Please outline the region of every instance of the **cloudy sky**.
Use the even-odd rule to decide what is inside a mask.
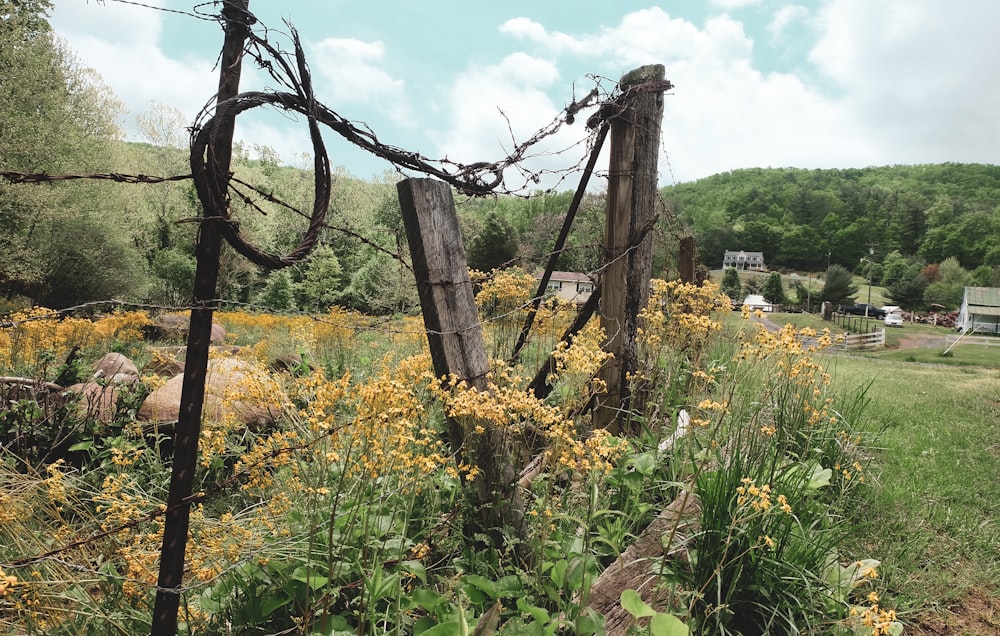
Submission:
[[[596,76],[607,89],[629,69],[661,62],[675,88],[666,98],[660,161],[661,183],[683,182],[746,166],[820,168],[944,162],[1000,163],[1000,83],[993,68],[1000,59],[1000,3],[995,0],[709,0],[702,2],[523,0],[251,0],[250,7],[275,40],[289,50],[284,19],[299,29],[315,79],[318,98],[345,118],[368,124],[384,142],[430,156],[466,162],[498,160],[510,146],[551,121],[574,98],[591,90]],[[189,122],[216,90],[222,33],[218,23],[113,0],[55,0],[50,22],[85,65],[94,68],[127,107],[122,126],[135,138],[134,118],[156,102],[179,109]],[[245,143],[271,146],[289,163],[296,165],[309,147],[304,125],[284,115],[262,116],[240,117],[238,135]],[[333,163],[364,179],[387,172],[391,166],[340,143],[327,133]],[[260,70],[246,69],[241,89],[260,90],[269,86]],[[143,0],[147,4],[190,13],[195,0]],[[565,147],[584,134],[579,122],[552,142]],[[546,158],[550,166],[575,163],[576,157]],[[209,2],[200,11],[215,11]]]

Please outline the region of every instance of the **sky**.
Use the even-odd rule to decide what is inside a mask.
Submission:
[[[313,75],[317,98],[346,119],[367,124],[383,142],[428,156],[467,163],[500,160],[512,146],[552,121],[575,98],[586,94],[596,83],[610,90],[626,71],[647,64],[662,63],[674,88],[665,97],[659,164],[661,185],[685,182],[736,169],[758,167],[839,168],[948,162],[1000,164],[1000,85],[994,69],[1000,58],[1000,2],[993,0],[722,0],[658,2],[627,0],[502,0],[250,0],[250,8],[273,41],[290,51],[286,21],[299,31]],[[142,140],[135,121],[158,103],[177,109],[188,124],[215,93],[218,81],[217,59],[224,35],[218,22],[191,17],[195,0],[143,0],[145,4],[178,12],[163,11],[117,0],[54,0],[50,21],[84,66],[93,68],[125,106],[121,124],[128,139]],[[305,165],[302,155],[310,149],[305,123],[284,113],[264,114],[256,110],[238,119],[237,137],[248,147],[269,146],[289,165]],[[324,132],[332,162],[358,178],[377,178],[393,168],[387,162],[357,150],[328,131]],[[580,120],[549,140],[548,150],[569,148],[587,134]],[[538,156],[535,167],[557,168],[575,165],[585,151],[579,147],[567,154]],[[241,90],[275,88],[263,72],[245,64]],[[197,10],[209,13],[218,10],[211,1]]]

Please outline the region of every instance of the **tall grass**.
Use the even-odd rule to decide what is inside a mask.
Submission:
[[[557,351],[550,379],[556,388],[545,401],[524,390],[533,369],[495,361],[488,394],[444,386],[435,375],[413,319],[374,326],[368,318],[336,314],[312,321],[232,312],[220,316],[248,359],[261,363],[279,352],[298,351],[314,368],[297,377],[263,371],[231,397],[281,410],[283,417],[271,428],[250,431],[228,420],[206,426],[182,598],[183,633],[452,634],[490,623],[504,634],[601,633],[603,619],[586,606],[589,586],[673,496],[695,496],[702,503],[698,527],[681,550],[651,561],[671,599],[656,610],[676,613],[692,633],[897,633],[898,625],[878,599],[878,545],[860,545],[847,537],[870,479],[871,450],[863,437],[865,391],[839,392],[792,327],[773,335],[745,324],[722,338],[717,290],[660,281],[643,316],[643,363],[633,382],[646,396],[640,436],[622,439],[591,430],[585,407],[601,387],[594,375],[606,356],[598,349],[605,336],[594,323]],[[148,431],[122,414],[110,433],[96,434],[74,459],[28,471],[15,461],[0,472],[0,628],[36,634],[129,634],[148,630],[169,465]],[[491,547],[488,537],[468,535],[466,488],[477,486],[478,470],[447,450],[445,415],[460,421],[471,440],[484,420],[499,428],[518,449],[540,449],[541,473],[526,485],[528,532],[505,537],[504,550]],[[521,319],[502,322],[524,307],[510,286],[496,287],[511,308],[487,335],[497,354],[506,351]],[[561,331],[561,313],[542,317],[541,343]],[[681,410],[691,414],[689,430],[674,430]]]

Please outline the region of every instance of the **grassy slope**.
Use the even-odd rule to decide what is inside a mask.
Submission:
[[[868,468],[872,487],[865,511],[859,511],[854,555],[881,559],[883,580],[911,634],[951,633],[960,634],[1000,633],[1000,402],[1000,340],[994,346],[964,345],[955,348],[951,357],[940,357],[944,347],[894,349],[906,338],[940,337],[954,332],[940,327],[907,323],[902,329],[888,329],[889,349],[857,355],[833,353],[824,356],[838,390],[847,393],[865,391],[870,402],[862,429],[877,435],[877,449]],[[773,323],[840,331],[815,315],[777,314],[767,316]]]
[[[1000,525],[1000,451],[997,435],[1000,424],[1000,370],[960,368],[836,355],[827,357],[837,386],[847,391],[870,385],[867,430],[882,431],[876,444],[881,448],[872,459],[870,477],[874,487],[857,533],[857,552],[883,560],[882,575],[906,621],[940,624],[941,618],[932,616],[936,610],[964,606],[970,598],[985,600],[991,618],[971,617],[971,632],[962,630],[953,633],[986,633],[977,629],[1000,627],[994,612],[1000,605]]]

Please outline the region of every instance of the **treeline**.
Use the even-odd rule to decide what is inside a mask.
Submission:
[[[718,269],[726,249],[762,251],[770,268],[817,272],[838,264],[904,295],[912,305],[935,301],[950,305],[963,284],[1000,285],[1000,166],[947,164],[840,170],[752,169],[737,171],[663,189],[659,228],[653,234],[654,276],[675,277],[678,237],[694,234],[702,263]],[[190,302],[195,268],[194,245],[201,210],[190,181],[138,186],[91,180],[16,186],[0,179],[0,309],[31,304],[60,308],[95,300],[117,299],[183,306]],[[94,72],[80,66],[48,26],[48,0],[0,1],[0,169],[19,172],[187,175],[187,122],[177,110],[156,103],[136,119],[142,143],[123,143],[118,127],[122,106]],[[400,177],[388,167],[384,177],[366,181],[352,177],[344,167],[335,170],[328,224],[312,257],[293,268],[268,273],[226,249],[223,254],[219,280],[219,297],[278,309],[323,310],[334,304],[370,313],[408,312],[417,301],[394,184]],[[545,265],[573,196],[570,192],[459,200],[458,209],[470,267],[484,271],[515,264],[531,272]],[[294,248],[309,221],[299,211],[312,209],[313,184],[310,157],[280,157],[271,147],[236,145],[233,166],[237,178],[271,196],[266,198],[237,183],[232,194],[233,212],[243,233],[265,250],[281,253]],[[600,192],[585,196],[557,268],[592,273],[602,265],[605,198]],[[947,294],[933,284],[949,280]]]
[[[702,260],[713,269],[721,267],[724,250],[762,251],[769,268],[820,272],[835,263],[856,271],[864,257],[881,263],[890,252],[932,264],[954,257],[965,270],[1000,266],[1000,165],[947,164],[815,170],[789,168],[738,170],[663,189],[668,208],[696,235]]]

